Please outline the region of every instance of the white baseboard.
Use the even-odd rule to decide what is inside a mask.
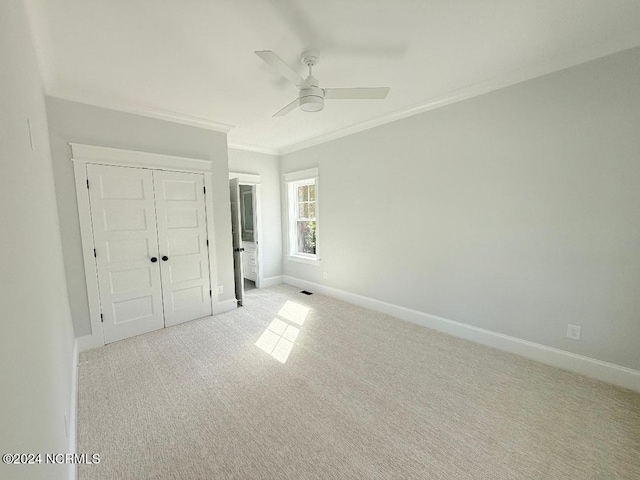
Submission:
[[[97,335],[93,335],[89,334],[91,335],[87,335],[80,337],[76,338],[77,346],[78,350],[78,354],[91,349],[104,346],[103,339]]]
[[[542,363],[567,370],[640,392],[640,371],[524,340],[411,309],[301,279],[286,275],[282,277],[284,283],[336,298],[357,305],[377,311],[438,331],[538,361]]]
[[[274,276],[265,278],[261,280],[260,284],[260,288],[268,288],[283,283],[283,278],[280,274],[280,276]]]
[[[215,304],[214,315],[215,315],[233,310],[237,308],[237,303],[236,299],[229,299],[224,301]]]
[[[80,351],[79,350],[79,343],[78,339],[74,339],[74,345],[72,362],[71,379],[71,401],[67,420],[68,424],[68,438],[69,442],[68,449],[68,453],[77,453],[77,416],[78,394],[78,363]],[[77,476],[77,465],[72,465],[70,471],[70,480],[76,480]]]
[[[76,338],[76,342],[78,350],[78,354],[91,349],[101,347],[105,345],[102,338],[98,335],[89,334],[81,337]],[[232,310],[238,307],[235,299],[228,299],[214,304],[214,315]]]

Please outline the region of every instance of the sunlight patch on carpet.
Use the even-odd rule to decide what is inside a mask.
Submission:
[[[277,360],[282,363],[286,363],[287,360],[300,331],[300,329],[283,320],[287,320],[298,325],[303,324],[309,312],[309,308],[288,300],[272,321],[255,344],[259,348]]]

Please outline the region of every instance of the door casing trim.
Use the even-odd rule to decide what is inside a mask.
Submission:
[[[254,187],[254,199],[255,207],[254,211],[257,233],[254,239],[256,246],[256,288],[265,288],[263,284],[264,280],[263,273],[263,257],[262,215],[261,192],[261,178],[259,174],[244,173],[238,172],[229,172],[229,179],[238,178],[240,185],[250,186]]]
[[[214,315],[226,309],[218,303],[217,295],[213,295],[213,290],[218,284],[214,260],[216,259],[215,236],[213,209],[213,194],[211,166],[211,160],[184,157],[90,145],[70,143],[76,191],[76,198],[80,223],[81,239],[90,318],[91,334],[81,337],[83,342],[79,342],[79,350],[83,351],[105,345],[100,315],[100,303],[97,268],[93,251],[93,236],[86,165],[93,164],[194,173],[200,173],[204,175],[207,233],[209,241],[209,273],[212,292],[211,299],[212,311]]]

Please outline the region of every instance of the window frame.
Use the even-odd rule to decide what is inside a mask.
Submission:
[[[288,260],[314,265],[318,265],[320,261],[320,238],[319,205],[319,181],[317,169],[312,169],[303,171],[285,174],[287,215],[287,248],[285,255]],[[298,204],[297,191],[299,186],[314,184],[315,196],[315,214],[316,236],[316,254],[310,254],[297,251],[298,244],[297,231],[297,224],[300,221],[297,214],[299,203]]]

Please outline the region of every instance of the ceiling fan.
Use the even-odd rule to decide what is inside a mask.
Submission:
[[[273,117],[283,116],[297,107],[306,112],[317,112],[324,109],[324,99],[386,99],[390,87],[360,88],[320,88],[318,79],[313,76],[312,69],[319,61],[319,52],[311,50],[303,52],[301,62],[308,67],[309,74],[305,80],[299,75],[277,55],[273,51],[254,51],[260,58],[299,88],[298,98],[273,115]]]

